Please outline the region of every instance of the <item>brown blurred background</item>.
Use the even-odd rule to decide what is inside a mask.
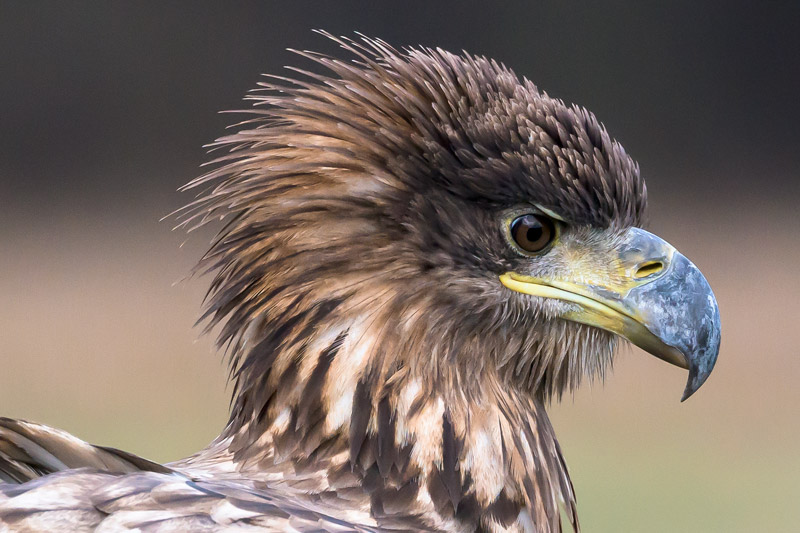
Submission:
[[[797,3],[693,2],[388,2],[33,2],[0,2],[0,414],[53,424],[92,442],[123,448],[160,461],[174,460],[203,446],[216,435],[226,418],[225,370],[209,339],[193,328],[207,280],[180,282],[208,244],[209,234],[186,237],[158,219],[190,199],[174,190],[197,174],[207,158],[201,146],[219,136],[236,118],[215,111],[244,107],[241,98],[263,72],[280,73],[282,65],[299,63],[285,47],[336,51],[332,44],[308,31],[319,26],[339,35],[360,31],[398,45],[421,44],[488,55],[506,63],[550,93],[591,108],[640,163],[650,191],[651,229],[674,244],[701,267],[717,294],[722,314],[723,342],[717,369],[703,389],[683,405],[678,401],[686,375],[636,350],[624,351],[607,383],[588,385],[551,411],[574,479],[585,532],[648,531],[665,532],[796,531],[800,522],[800,281],[799,157],[800,81]]]

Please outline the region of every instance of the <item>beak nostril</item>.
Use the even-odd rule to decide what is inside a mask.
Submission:
[[[646,277],[661,272],[664,268],[663,262],[659,261],[650,261],[640,264],[634,275],[634,277],[638,279]]]

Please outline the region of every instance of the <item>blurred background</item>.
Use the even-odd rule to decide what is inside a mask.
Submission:
[[[198,449],[215,437],[227,418],[228,395],[222,358],[194,325],[208,279],[181,281],[207,246],[210,233],[186,236],[159,219],[191,199],[175,189],[198,174],[207,157],[203,148],[238,117],[215,112],[247,106],[240,99],[266,73],[282,73],[282,65],[303,63],[287,47],[335,52],[337,48],[309,30],[322,27],[338,35],[361,31],[399,46],[419,44],[494,56],[557,97],[591,108],[640,164],[650,192],[651,228],[699,265],[718,295],[724,337],[716,371],[697,395],[680,404],[686,374],[632,348],[622,353],[605,384],[588,384],[550,411],[575,482],[583,527],[587,533],[629,531],[671,532],[796,531],[800,520],[800,284],[796,268],[800,262],[800,127],[799,7],[797,2],[443,2],[37,2],[4,0],[0,10],[0,414],[48,423],[92,442],[122,448],[161,462],[177,459]]]

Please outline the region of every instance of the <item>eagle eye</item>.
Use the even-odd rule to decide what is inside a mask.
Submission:
[[[516,218],[511,222],[510,229],[510,233],[513,240],[523,251],[530,253],[538,253],[545,249],[553,240],[556,234],[555,226],[552,220],[542,215],[526,214]]]

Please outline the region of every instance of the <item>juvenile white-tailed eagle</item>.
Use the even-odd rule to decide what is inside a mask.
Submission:
[[[222,218],[226,222],[199,268],[213,274],[205,318],[220,330],[219,345],[228,347],[234,391],[231,418],[219,437],[196,455],[163,466],[115,449],[93,446],[49,427],[8,419],[0,421],[0,531],[505,531],[560,532],[562,511],[578,529],[573,488],[545,410],[547,401],[578,385],[583,375],[603,375],[620,336],[664,360],[690,370],[684,398],[702,386],[714,366],[720,340],[718,307],[710,287],[696,267],[666,242],[639,228],[645,215],[646,193],[637,165],[589,111],[552,98],[492,59],[429,49],[395,50],[381,40],[337,40],[354,58],[346,61],[310,52],[298,53],[330,71],[327,75],[296,69],[297,79],[275,77],[254,94],[250,120],[215,145],[228,150],[210,172],[186,186],[202,192],[182,215],[188,228]]]

